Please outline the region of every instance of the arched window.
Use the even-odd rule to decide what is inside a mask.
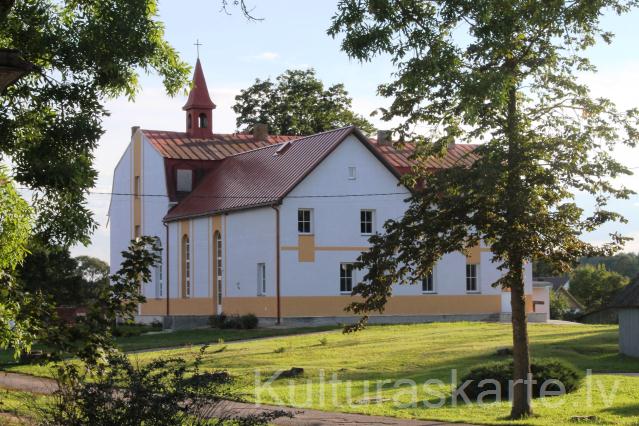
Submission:
[[[198,117],[198,127],[201,128],[206,128],[208,127],[207,118],[206,114],[204,113],[200,113]]]
[[[159,237],[155,237],[157,248],[155,254],[159,256],[159,260],[155,267],[155,297],[159,298],[163,297],[163,271],[162,248],[161,241]]]
[[[191,297],[191,272],[190,249],[190,241],[188,235],[184,235],[182,239],[182,297],[187,298]]]
[[[187,128],[190,129],[192,128],[192,115],[189,113],[187,116]]]
[[[217,304],[220,305],[222,304],[222,296],[223,274],[223,251],[222,240],[221,235],[219,231],[215,231],[214,236],[214,242],[215,272],[216,282]]]

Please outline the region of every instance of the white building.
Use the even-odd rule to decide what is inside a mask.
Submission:
[[[403,216],[407,189],[399,185],[399,177],[409,169],[408,151],[397,150],[383,138],[371,141],[353,126],[306,137],[269,136],[263,126],[257,126],[253,134],[215,134],[212,130],[214,104],[209,97],[199,59],[194,74],[194,87],[184,108],[187,120],[186,133],[133,129],[131,142],[115,169],[110,213],[112,269],[117,269],[129,241],[139,235],[156,236],[162,248],[162,263],[156,269],[152,283],[143,289],[147,302],[139,307],[140,320],[169,318],[175,326],[202,323],[213,313],[253,313],[264,319],[303,322],[349,321],[344,308],[351,300],[350,289],[364,276],[351,265],[368,246],[368,236],[382,230],[383,222]],[[384,314],[383,321],[474,319],[501,319],[510,313],[510,294],[490,285],[502,275],[491,262],[489,248],[477,247],[467,257],[458,252],[444,256],[421,286],[397,286]],[[453,145],[444,159],[431,160],[433,169],[464,160],[472,145]],[[531,268],[526,268],[525,288],[528,299],[527,310],[533,320],[532,279]]]

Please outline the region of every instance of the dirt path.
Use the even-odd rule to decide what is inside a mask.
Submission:
[[[278,425],[327,426],[340,425],[338,426],[361,426],[365,425],[376,426],[445,426],[449,425],[466,426],[473,425],[455,424],[443,422],[402,419],[397,418],[321,411],[245,403],[230,401],[223,401],[205,407],[202,413],[203,417],[211,418],[255,414],[278,410],[286,411],[292,414],[294,418],[280,418],[271,423]],[[50,394],[56,390],[57,386],[55,380],[22,374],[6,372],[0,372],[0,388],[40,394]]]

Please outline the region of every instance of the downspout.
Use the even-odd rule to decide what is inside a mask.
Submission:
[[[276,301],[277,311],[276,324],[279,325],[281,324],[281,299],[280,276],[280,213],[279,209],[276,205],[270,206],[275,210],[276,222]]]
[[[168,317],[170,314],[170,300],[169,296],[170,288],[169,282],[170,278],[169,271],[170,273],[170,264],[169,259],[170,251],[169,228],[167,223],[163,220],[163,224],[166,230],[166,273],[165,277],[166,287],[166,316]]]

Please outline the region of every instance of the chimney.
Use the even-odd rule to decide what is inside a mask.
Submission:
[[[263,123],[256,123],[253,127],[253,138],[257,141],[264,141],[267,139],[268,135],[268,125]]]
[[[377,133],[377,141],[378,145],[382,146],[385,145],[392,145],[391,135],[392,135],[391,131],[385,130],[378,130]]]
[[[132,126],[131,129],[131,137],[133,137],[136,132],[140,129],[140,126]]]

